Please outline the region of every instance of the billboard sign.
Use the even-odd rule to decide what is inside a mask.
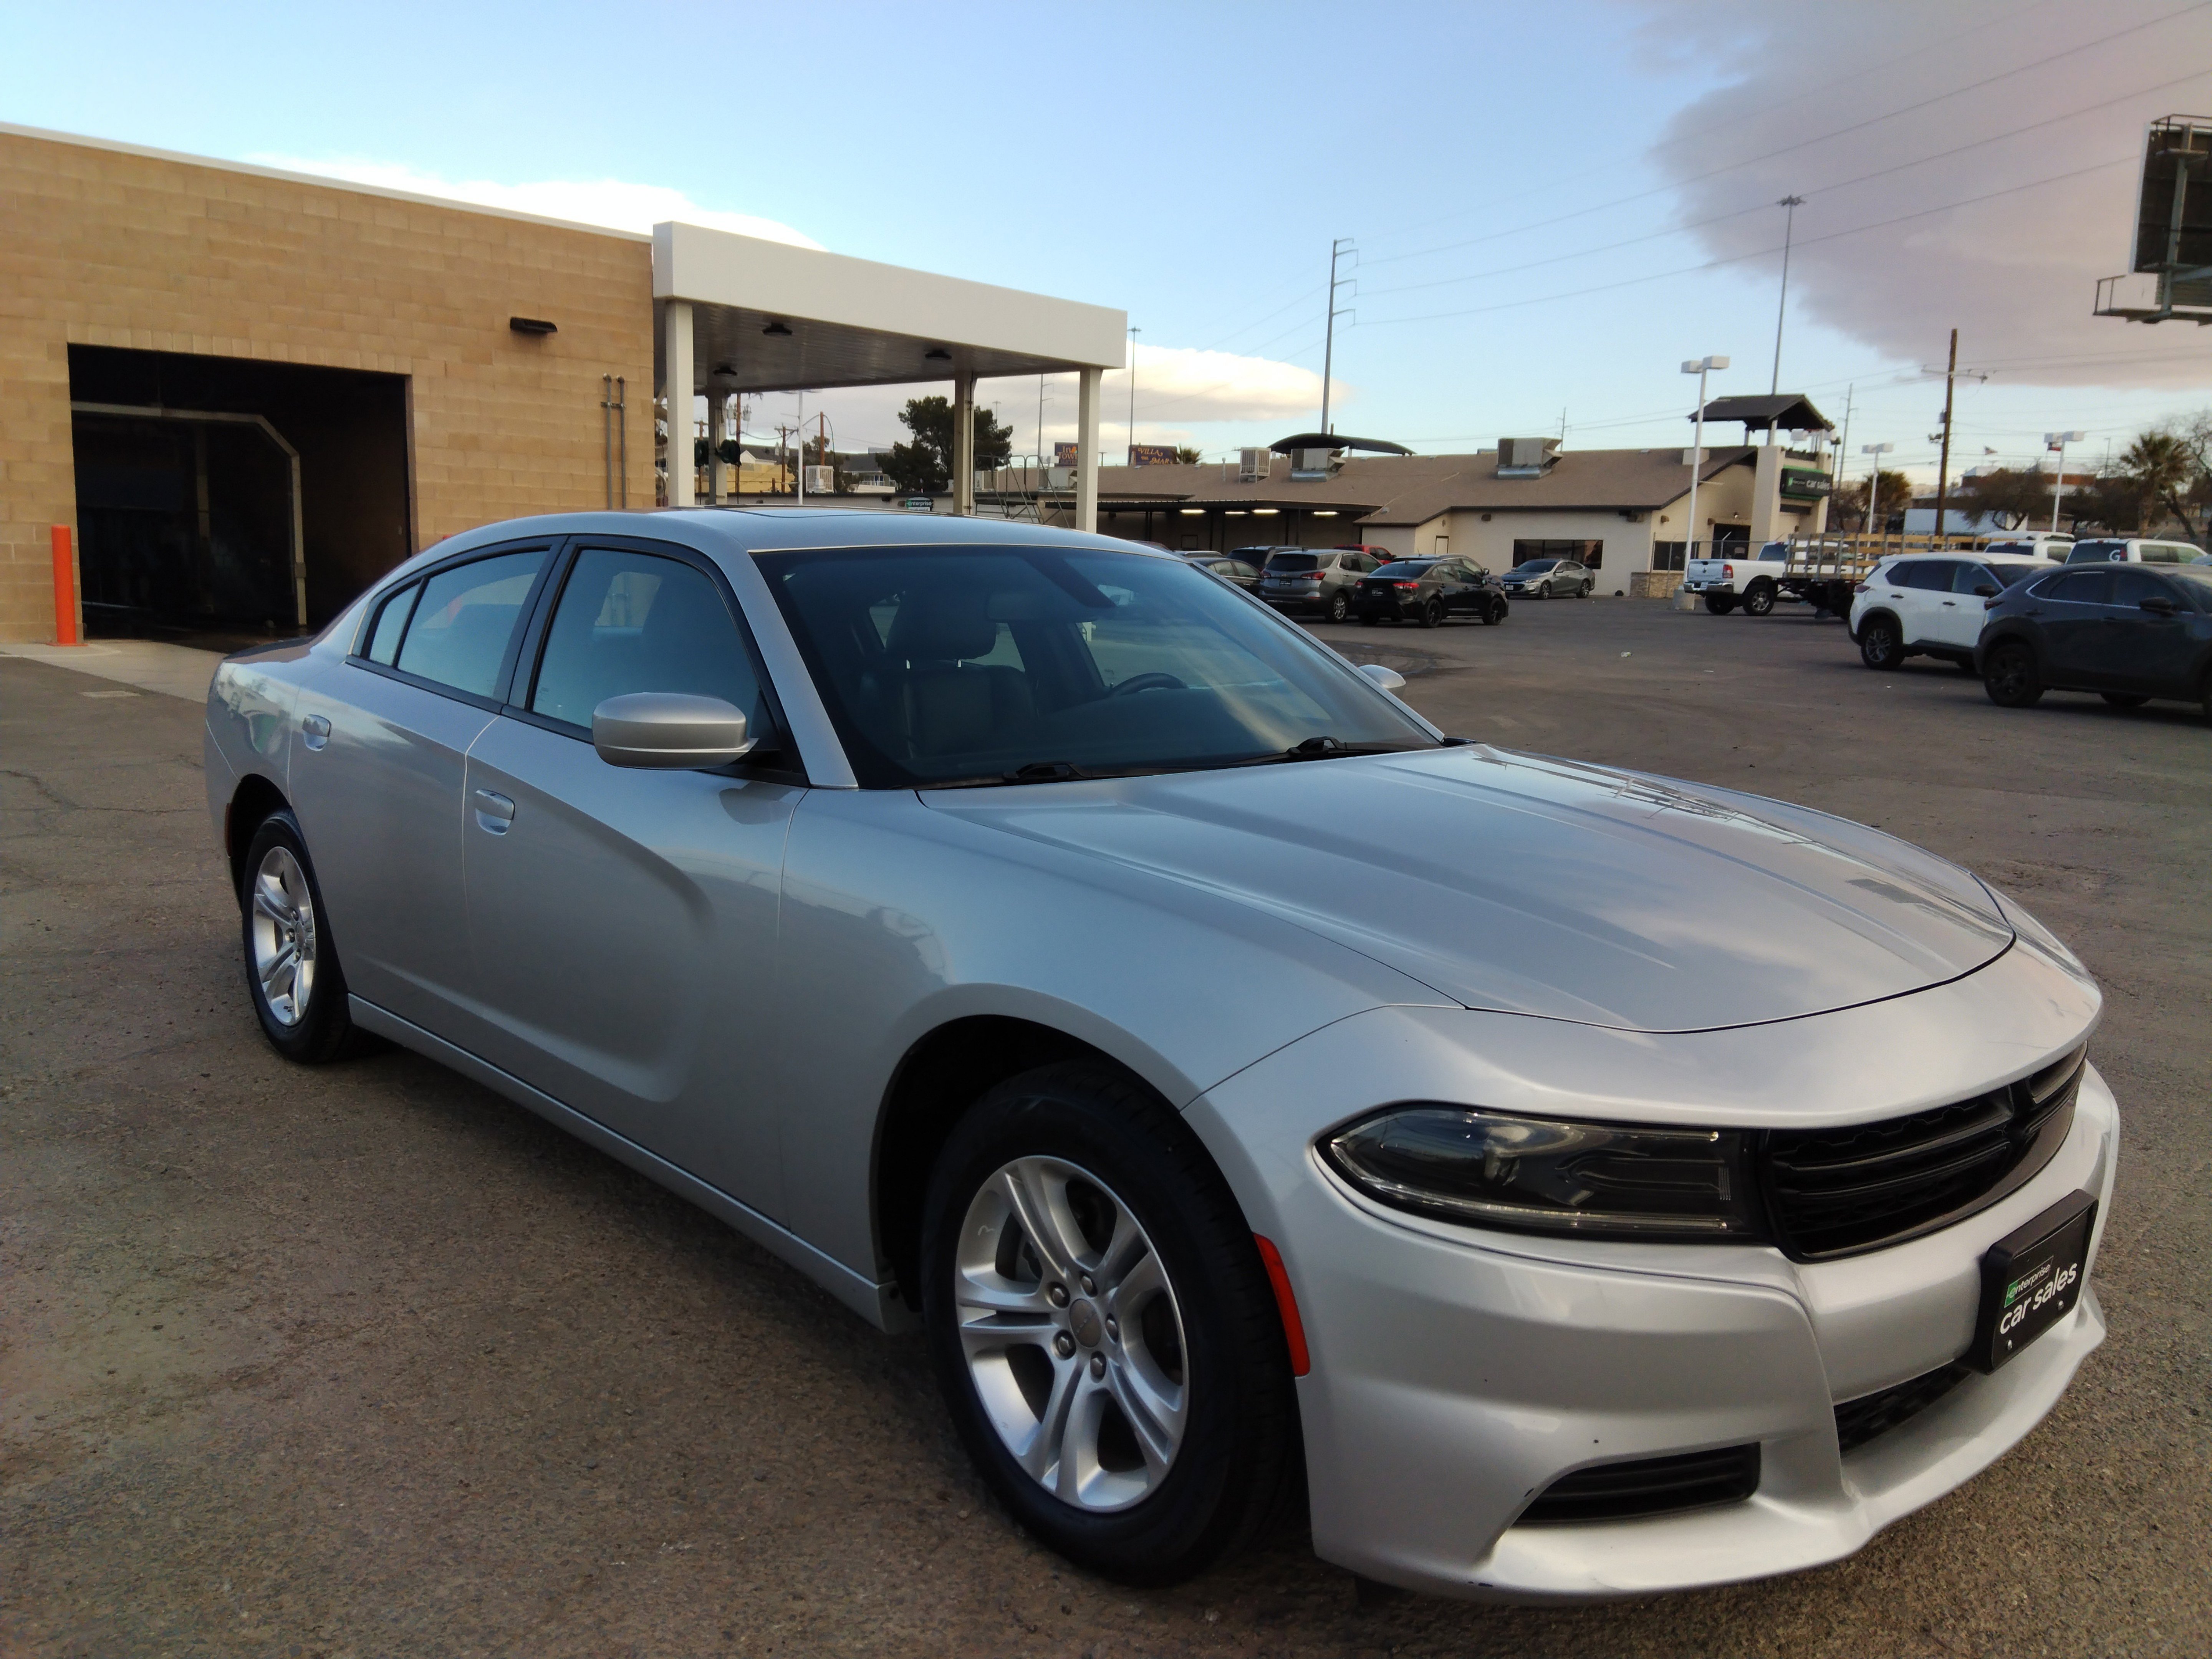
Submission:
[[[2212,264],[2212,119],[2170,116],[2151,124],[2147,133],[2136,211],[2130,270],[2139,272],[2179,270],[2193,272]]]
[[[1062,467],[1074,467],[1078,463],[1078,444],[1072,442],[1056,442],[1054,446],[1054,465]]]
[[[1780,493],[1784,497],[1799,500],[1818,500],[1832,495],[1835,480],[1825,471],[1808,468],[1784,467],[1781,473]]]
[[[1176,450],[1173,446],[1132,445],[1129,448],[1129,464],[1133,466],[1169,465],[1177,464]]]

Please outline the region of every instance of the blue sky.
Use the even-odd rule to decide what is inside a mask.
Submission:
[[[1780,0],[1558,0],[1546,5],[688,8],[574,4],[34,8],[7,0],[0,119],[209,155],[402,179],[422,188],[541,185],[604,207],[612,185],[660,188],[702,210],[772,220],[836,251],[1116,306],[1140,328],[1136,437],[1223,451],[1310,425],[1317,413],[1324,277],[1332,237],[1358,246],[1336,353],[1336,426],[1438,452],[1565,428],[1573,447],[1681,444],[1691,398],[1679,360],[1715,351],[1735,360],[1716,391],[1765,392],[1771,370],[1784,193],[1802,193],[1781,379],[1838,418],[1852,401],[1850,442],[1894,441],[1897,461],[1931,477],[1939,386],[1919,375],[1960,325],[1962,362],[1995,372],[1962,390],[1954,465],[2031,459],[2051,428],[2087,428],[2093,458],[2143,424],[2212,404],[2212,331],[2089,319],[2094,278],[2123,269],[2134,152],[2149,116],[2212,109],[2212,6],[2184,0],[1862,0],[1850,7]],[[888,398],[851,392],[828,400],[845,447],[899,436]],[[1036,382],[985,384],[1025,449],[1036,433]],[[1043,436],[1067,435],[1073,392],[1049,387]],[[1127,383],[1108,386],[1108,445],[1123,441]]]

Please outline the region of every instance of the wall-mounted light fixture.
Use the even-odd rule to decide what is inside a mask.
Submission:
[[[529,336],[550,336],[557,332],[556,324],[550,320],[512,315],[509,319],[509,329],[515,333]]]
[[[762,331],[764,336],[775,337],[791,337],[793,331],[787,325],[779,320],[771,322],[763,328]]]

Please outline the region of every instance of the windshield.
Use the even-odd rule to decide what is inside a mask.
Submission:
[[[1036,547],[930,550],[837,550],[757,556],[864,787],[898,787],[1172,770],[1362,750],[1432,748],[1438,741],[1344,661],[1236,590],[1182,562],[1147,556]]]
[[[1527,575],[1545,573],[1553,568],[1562,562],[1556,559],[1540,559],[1525,562],[1515,567],[1512,574]]]
[[[1374,574],[1378,578],[1405,579],[1416,579],[1424,575],[1433,568],[1435,561],[1401,561],[1382,565]]]
[[[1331,556],[1297,552],[1275,553],[1268,558],[1265,568],[1269,571],[1281,573],[1308,573],[1324,567]]]

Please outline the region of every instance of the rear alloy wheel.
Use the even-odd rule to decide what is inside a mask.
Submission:
[[[1078,1564],[1126,1583],[1166,1583],[1184,1579],[1255,1536],[1295,1492],[1298,1463],[1288,1351],[1271,1287],[1252,1235],[1212,1162],[1182,1120],[1142,1085],[1103,1067],[1076,1061],[1033,1071],[991,1090],[957,1126],[933,1175],[924,1226],[922,1273],[927,1341],[947,1406],[971,1457],[1014,1519]]]
[[[2107,691],[2100,694],[2104,701],[2115,707],[2124,708],[2135,708],[2145,705],[2149,700],[2147,695],[2112,692]]]
[[[1743,609],[1748,616],[1763,617],[1771,613],[1774,607],[1776,596],[1774,588],[1767,583],[1760,582],[1753,585],[1743,598]]]
[[[1711,614],[1724,616],[1734,611],[1736,602],[1733,596],[1708,592],[1704,599],[1705,606]]]
[[[344,980],[326,928],[319,891],[297,822],[289,810],[279,810],[261,822],[249,843],[240,894],[245,967],[251,1000],[267,1040],[284,1058],[311,1065],[332,1060],[360,1047],[363,1037],[351,1024]]]
[[[1434,629],[1440,626],[1446,619],[1445,608],[1441,599],[1433,597],[1424,605],[1419,617],[1420,624],[1426,629]]]
[[[1340,587],[1330,599],[1328,608],[1328,618],[1333,623],[1341,623],[1346,620],[1349,609],[1347,597]]]
[[[2031,648],[2019,641],[2008,641],[1991,647],[1984,656],[1984,684],[1991,701],[2006,708],[2031,707],[2041,698],[2044,690]]]
[[[1868,621],[1862,627],[1858,641],[1863,662],[1869,668],[1879,671],[1893,669],[1903,658],[1901,631],[1894,621],[1887,617],[1877,617]]]

